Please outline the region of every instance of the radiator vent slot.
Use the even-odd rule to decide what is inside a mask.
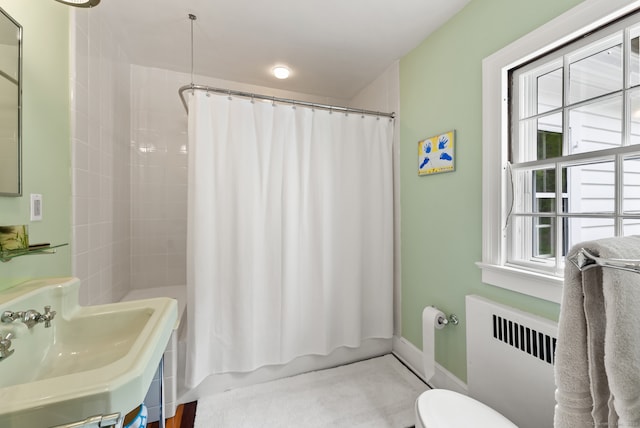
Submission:
[[[493,336],[494,338],[550,364],[554,364],[557,338],[553,337],[503,317],[493,314]]]

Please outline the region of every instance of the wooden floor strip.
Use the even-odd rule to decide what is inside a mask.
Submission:
[[[193,428],[195,419],[195,413],[197,405],[197,402],[192,402],[180,405],[176,409],[175,417],[166,419],[165,424],[165,428]],[[146,426],[149,428],[159,428],[159,422],[151,422]]]
[[[174,417],[167,420],[166,428],[179,428],[182,426],[181,422],[183,411],[183,405],[179,405],[176,410],[176,413]]]
[[[179,428],[193,428],[194,426],[195,417],[197,405],[197,401],[184,404],[184,407],[181,420],[181,424]]]

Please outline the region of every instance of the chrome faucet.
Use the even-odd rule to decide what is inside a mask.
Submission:
[[[26,324],[29,329],[36,325],[38,322],[38,318],[42,315],[35,310],[31,309],[24,312],[21,318],[21,321],[25,324]]]
[[[0,361],[1,361],[9,356],[14,353],[14,349],[10,349],[12,344],[11,340],[14,336],[13,333],[9,332],[4,336],[0,338]]]
[[[56,311],[51,311],[51,306],[48,305],[44,307],[44,315],[32,309],[25,311],[12,312],[14,311],[4,311],[0,319],[1,323],[11,323],[17,320],[19,320],[26,324],[29,329],[38,323],[44,323],[46,328],[51,327],[51,322],[54,318],[56,314]]]

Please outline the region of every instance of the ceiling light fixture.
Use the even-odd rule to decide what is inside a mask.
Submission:
[[[281,79],[285,79],[289,77],[290,75],[290,71],[287,67],[283,66],[277,66],[273,68],[273,73],[276,78]]]
[[[100,2],[100,0],[55,0],[59,2],[67,5],[76,7],[89,8],[97,6]]]

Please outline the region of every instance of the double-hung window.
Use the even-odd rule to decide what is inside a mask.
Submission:
[[[484,162],[484,168],[494,168],[494,178],[486,179],[492,173],[485,171],[483,197],[486,205],[482,215],[495,217],[483,220],[483,281],[558,302],[566,254],[575,243],[607,237],[640,234],[640,13],[629,14],[616,16],[614,21],[567,36],[553,47],[532,53],[530,57],[498,69],[494,60],[493,70],[501,80],[501,112],[485,118],[484,127],[500,125],[500,131],[484,129],[484,148],[484,156],[497,156],[501,161]],[[490,185],[500,181],[501,197],[490,196]],[[484,76],[484,96],[491,96],[490,78]],[[501,135],[499,149],[496,142],[487,140]],[[528,284],[511,287],[507,281]],[[485,62],[484,73],[492,72]],[[511,279],[499,278],[506,272]],[[484,101],[485,114],[490,102]],[[584,3],[603,4],[595,0]]]

